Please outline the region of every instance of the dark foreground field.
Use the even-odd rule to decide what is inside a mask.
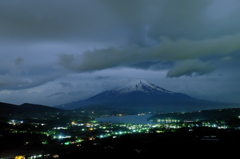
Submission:
[[[61,159],[65,159],[76,158],[76,156],[92,156],[108,158],[127,158],[131,157],[136,158],[146,158],[151,157],[155,158],[172,157],[185,157],[189,158],[202,157],[230,157],[238,154],[238,150],[240,142],[240,132],[235,130],[228,130],[206,129],[203,128],[201,129],[190,130],[192,131],[182,129],[177,132],[173,133],[151,134],[132,134],[120,136],[115,138],[111,138],[99,139],[82,143],[80,148],[69,149],[69,151],[61,155]]]

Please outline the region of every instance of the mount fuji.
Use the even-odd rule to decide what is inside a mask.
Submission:
[[[137,112],[148,111],[166,112],[189,111],[195,111],[199,110],[208,109],[220,108],[224,107],[225,103],[206,101],[197,99],[185,94],[173,92],[160,87],[150,83],[144,80],[136,80],[119,89],[111,90],[103,92],[87,99],[65,104],[61,106],[58,106],[58,108],[66,109],[70,109],[96,107],[107,107],[117,109],[127,109],[132,110]]]

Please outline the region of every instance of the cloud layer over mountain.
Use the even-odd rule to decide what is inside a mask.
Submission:
[[[67,1],[61,0],[56,1],[2,0],[0,4],[0,44],[0,97],[2,101],[18,103],[29,101],[41,104],[59,104],[61,98],[64,102],[86,97],[103,90],[112,88],[138,78],[145,78],[149,81],[173,90],[172,87],[185,93],[192,93],[201,98],[207,98],[218,99],[223,96],[225,101],[240,102],[237,97],[240,77],[239,69],[240,33],[239,8],[240,2],[235,0],[180,0],[152,0],[148,1],[142,0],[93,0],[89,1],[85,0],[80,1],[72,0]],[[210,92],[206,91],[209,87],[214,91]]]

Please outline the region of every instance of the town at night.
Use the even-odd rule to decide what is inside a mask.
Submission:
[[[40,113],[34,112],[27,118],[19,114],[5,115],[1,115],[0,143],[1,147],[1,151],[0,155],[2,159],[20,159],[65,158],[90,154],[95,153],[101,156],[115,155],[119,156],[123,156],[122,152],[128,152],[129,155],[145,157],[149,155],[156,154],[158,147],[157,142],[161,143],[161,150],[167,150],[171,144],[176,145],[181,145],[189,149],[193,146],[202,146],[220,148],[228,148],[237,146],[240,139],[240,109],[235,108],[231,109],[221,109],[192,112],[171,113],[154,115],[149,112],[135,115],[125,114],[104,114],[100,111],[88,110],[69,111],[55,110],[50,112],[42,112]],[[145,123],[120,123],[124,118],[133,117],[136,119],[147,116]],[[119,122],[111,123],[112,118],[118,118]],[[101,122],[101,119],[109,119],[109,122]],[[177,151],[183,148],[178,146]],[[176,149],[176,146],[171,149]]]

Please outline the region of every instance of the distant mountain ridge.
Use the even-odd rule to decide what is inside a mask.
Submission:
[[[183,121],[185,120],[192,121],[202,121],[206,120],[210,121],[223,120],[238,119],[239,117],[240,112],[240,108],[229,108],[225,109],[216,109],[199,111],[193,112],[179,113],[175,113],[157,114],[152,116],[147,119],[150,121],[155,121],[163,119],[175,119]]]
[[[160,87],[150,83],[144,80],[137,80],[132,82],[121,88],[113,90],[105,91],[87,99],[65,104],[61,106],[58,106],[58,108],[67,109],[72,109],[88,107],[94,107],[105,106],[118,109],[129,109],[134,110],[138,112],[147,111],[169,112],[184,111],[193,111],[207,109],[222,108],[227,107],[227,103],[214,102],[196,99],[186,94],[173,92]]]
[[[37,115],[41,114],[40,115],[44,113],[55,112],[62,112],[63,110],[56,108],[47,106],[39,105],[35,104],[25,103],[21,105],[17,105],[6,103],[4,103],[0,102],[0,116],[7,116],[12,115],[10,116],[19,115],[24,115],[29,114],[33,116],[39,114]]]

